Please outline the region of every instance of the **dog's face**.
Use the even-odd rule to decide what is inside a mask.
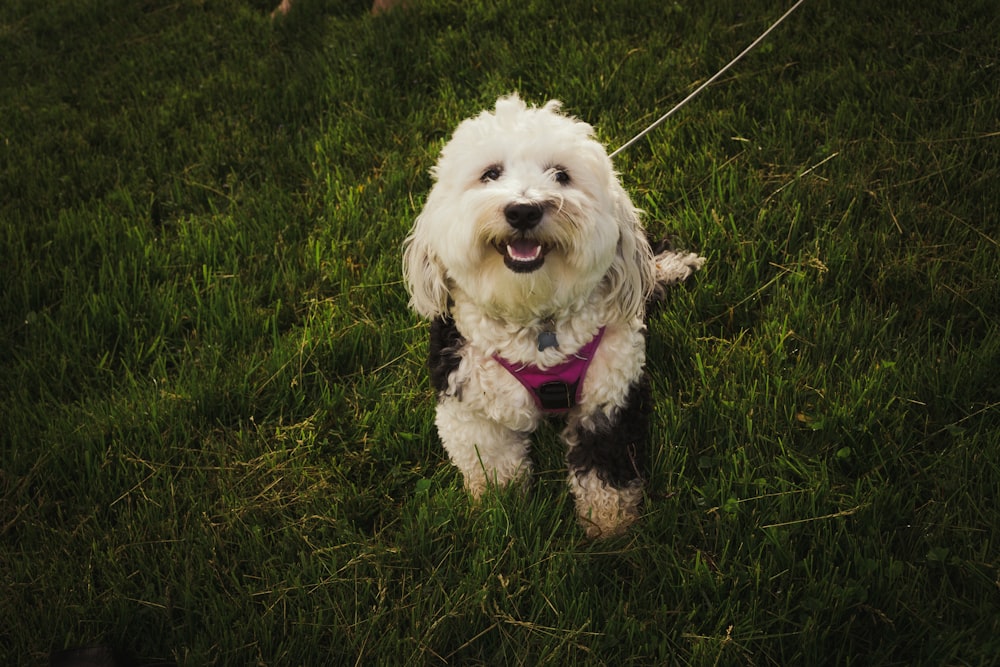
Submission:
[[[636,296],[624,292],[645,291],[650,281],[642,267],[648,252],[636,212],[619,183],[603,147],[593,139],[591,126],[559,113],[558,101],[530,109],[516,95],[498,100],[495,111],[485,112],[460,124],[431,173],[437,180],[406,244],[404,270],[415,310],[431,318],[445,313],[458,290],[486,314],[515,322],[551,316],[579,304],[600,288],[622,301],[623,309],[634,309]]]

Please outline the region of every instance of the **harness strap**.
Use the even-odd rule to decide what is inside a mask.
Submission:
[[[562,364],[544,370],[532,364],[515,364],[495,354],[494,358],[530,392],[538,408],[544,412],[559,413],[569,410],[579,402],[586,373],[603,336],[605,328],[601,327],[593,339],[583,346],[568,360]]]

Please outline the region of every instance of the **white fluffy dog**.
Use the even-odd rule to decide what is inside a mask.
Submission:
[[[403,268],[413,310],[432,321],[429,364],[432,384],[438,393],[436,424],[445,450],[463,476],[466,489],[477,499],[490,484],[501,485],[530,478],[529,436],[548,414],[563,413],[569,480],[579,519],[590,537],[618,534],[636,519],[642,499],[651,397],[645,370],[645,304],[657,286],[684,280],[705,261],[695,254],[667,252],[653,256],[636,209],[619,182],[609,158],[588,124],[560,113],[557,100],[532,108],[513,95],[497,100],[496,108],[460,123],[431,172],[436,181],[404,245]]]

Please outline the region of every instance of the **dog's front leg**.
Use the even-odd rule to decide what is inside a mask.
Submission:
[[[439,397],[436,414],[436,422],[440,439],[452,462],[462,473],[466,489],[475,498],[479,498],[489,484],[501,487],[515,481],[526,483],[530,478],[532,466],[529,456],[530,441],[527,433],[516,431],[471,409],[458,398],[444,395]]]
[[[594,538],[620,534],[638,517],[646,472],[649,431],[649,416],[652,406],[649,379],[643,374],[629,386],[621,404],[613,407],[602,406],[589,412],[582,412],[571,415],[563,432],[563,438],[568,448],[567,455],[570,487],[575,499],[577,515],[588,536]]]
[[[483,398],[497,394],[496,386],[484,387],[479,371],[483,358],[469,359],[471,352],[451,317],[442,317],[432,320],[428,362],[432,384],[438,393],[436,423],[440,439],[451,460],[463,475],[465,487],[474,498],[480,497],[488,484],[504,486],[515,480],[529,481],[531,471],[529,434],[537,425],[537,416],[526,410],[508,408],[509,402],[497,404]],[[507,378],[496,362],[490,362],[500,377]]]

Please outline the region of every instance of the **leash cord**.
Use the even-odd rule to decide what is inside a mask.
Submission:
[[[626,143],[611,153],[609,157],[613,158],[631,146],[666,120],[706,88],[714,82],[748,53],[758,46],[767,36],[802,4],[806,0],[799,0],[740,53],[714,75],[703,83],[666,113]]]

